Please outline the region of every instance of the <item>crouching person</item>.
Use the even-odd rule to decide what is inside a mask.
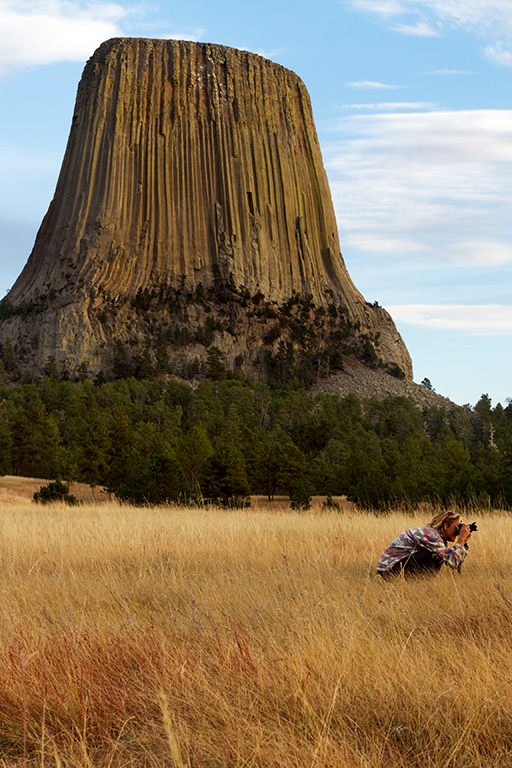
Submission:
[[[397,575],[403,572],[405,576],[436,575],[444,563],[453,568],[458,568],[464,560],[468,552],[466,544],[471,535],[470,526],[463,523],[458,531],[461,517],[452,511],[446,511],[435,516],[427,526],[420,528],[411,528],[400,534],[383,553],[377,565],[377,573],[385,577]],[[452,548],[447,546],[447,542],[455,542]]]

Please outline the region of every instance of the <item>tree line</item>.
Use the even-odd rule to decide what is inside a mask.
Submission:
[[[300,390],[273,390],[263,383],[249,384],[233,379],[203,381],[195,388],[181,381],[122,379],[114,382],[54,381],[47,377],[40,383],[0,388],[0,473],[81,482],[105,488],[119,497],[138,504],[172,501],[210,500],[227,505],[244,505],[251,493],[272,497],[282,493],[295,500],[313,495],[345,495],[362,506],[377,509],[426,501],[445,504],[456,502],[508,507],[512,506],[512,403],[493,406],[487,394],[473,407],[419,409],[410,399],[399,397],[360,400],[354,395],[343,398]]]

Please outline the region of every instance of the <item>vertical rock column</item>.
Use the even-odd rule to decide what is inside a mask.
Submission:
[[[343,303],[353,324],[359,322],[361,329],[380,334],[383,353],[411,375],[410,358],[389,315],[369,307],[351,281],[340,253],[336,220],[316,134],[309,97],[303,82],[292,72],[255,54],[219,46],[179,41],[125,38],[105,41],[87,63],[80,82],[69,140],[53,201],[39,231],[33,251],[8,297],[13,306],[51,294],[52,302],[43,333],[34,318],[30,322],[33,348],[39,346],[38,356],[73,354],[77,362],[96,345],[102,348],[112,344],[112,332],[107,334],[96,319],[99,299],[130,302],[139,290],[213,285],[219,277],[254,293],[261,292],[267,301],[284,301],[294,293],[313,297],[316,304]],[[9,333],[23,333],[21,320]]]
[[[87,64],[79,88],[70,138],[54,198],[26,268],[13,288],[11,300],[30,299],[35,289],[46,283],[59,288],[64,281],[96,287],[115,295],[165,283],[176,285],[183,274],[191,284],[211,284],[214,268],[233,277],[236,284],[278,300],[295,293],[309,293],[322,302],[325,289],[330,287],[350,304],[361,300],[347,273],[340,254],[335,217],[315,131],[308,94],[301,80],[293,73],[254,54],[218,46],[186,42],[137,39],[115,39],[103,44]]]

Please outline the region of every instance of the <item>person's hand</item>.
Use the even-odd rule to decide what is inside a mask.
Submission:
[[[467,524],[463,524],[461,528],[456,541],[460,544],[463,545],[468,541],[471,536],[470,526]]]

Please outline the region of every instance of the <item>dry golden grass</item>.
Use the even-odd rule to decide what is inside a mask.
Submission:
[[[211,768],[274,767],[285,768],[509,768],[512,764],[512,517],[501,515],[481,517],[463,573],[443,572],[436,580],[388,583],[374,576],[375,563],[383,548],[404,528],[427,521],[424,517],[279,512],[176,509],[136,509],[114,503],[76,508],[27,504],[4,506],[0,514],[0,766],[115,768],[126,766]]]

